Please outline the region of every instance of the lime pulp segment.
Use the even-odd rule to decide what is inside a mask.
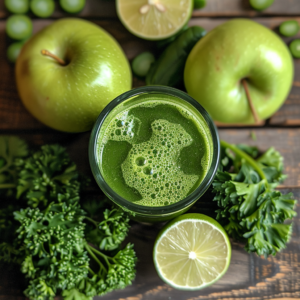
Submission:
[[[193,0],[117,0],[117,11],[120,19],[130,32],[142,38],[153,40],[158,40],[167,38],[178,32],[188,21],[191,15],[193,7]]]
[[[163,280],[175,288],[185,290],[197,290],[210,285],[218,280],[226,271],[229,265],[231,253],[229,240],[225,232],[224,233],[218,228],[206,220],[190,219],[183,219],[167,229],[156,242],[154,250],[154,259],[157,271]]]

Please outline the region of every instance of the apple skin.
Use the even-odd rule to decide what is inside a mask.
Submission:
[[[19,94],[25,106],[33,116],[48,126],[61,131],[72,132],[81,132],[90,130],[99,114],[109,102],[122,93],[131,89],[132,76],[128,61],[119,45],[113,37],[100,27],[88,21],[74,18],[57,20],[39,32],[25,44],[16,62],[16,79]],[[65,66],[60,65],[56,60],[41,54],[43,48],[69,63]]]
[[[184,82],[188,93],[194,98],[207,110],[214,120],[225,123],[234,123],[253,124],[255,121],[250,109],[245,90],[241,82],[244,77],[247,81],[249,92],[256,112],[261,120],[268,118],[283,104],[291,88],[293,77],[293,62],[288,48],[277,35],[265,27],[253,21],[246,19],[234,19],[223,24],[212,30],[195,45],[188,57],[184,72]]]

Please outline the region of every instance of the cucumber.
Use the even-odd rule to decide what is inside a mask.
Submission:
[[[201,9],[205,7],[206,5],[206,0],[194,0],[194,9]]]
[[[190,52],[195,45],[206,33],[206,32],[202,27],[198,26],[193,26],[184,31],[179,37],[166,48],[155,63],[151,67],[146,77],[146,85],[162,85],[174,87],[175,86],[183,81],[183,76],[185,64],[187,58]]]

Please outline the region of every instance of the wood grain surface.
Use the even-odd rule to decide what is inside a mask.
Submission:
[[[203,17],[210,16],[208,17],[224,16],[233,17],[237,16],[252,17],[267,15],[268,16],[295,16],[299,15],[300,3],[298,0],[274,0],[274,4],[264,11],[258,12],[250,7],[249,0],[208,0],[206,7],[202,9],[194,10],[193,15],[195,17]],[[114,0],[87,0],[85,8],[77,15],[86,18],[116,18],[117,16]],[[51,17],[56,18],[66,17],[67,14],[59,7],[58,1],[57,0],[55,13]],[[0,1],[0,18],[5,18],[9,16],[9,12],[7,12],[4,6],[4,1]]]
[[[34,119],[26,110],[23,106],[18,96],[14,78],[14,70],[13,65],[9,64],[6,59],[5,53],[7,46],[7,41],[5,33],[5,21],[0,21],[0,53],[4,53],[0,57],[0,100],[1,98],[0,107],[0,129],[17,129],[21,128],[27,130],[46,127]],[[295,74],[294,82],[290,93],[284,104],[267,122],[267,126],[300,126],[300,60],[294,60]],[[145,41],[138,38],[129,33],[117,19],[111,20],[91,20],[102,27],[118,40],[129,60],[130,60],[140,53],[147,50],[151,50],[155,51],[155,44],[149,41]],[[227,21],[229,18],[219,18],[215,19],[207,18],[194,18],[188,23],[191,25],[198,25],[203,27],[208,31]],[[272,18],[255,18],[256,21],[271,29],[276,31],[281,22],[290,19],[286,17],[276,17]],[[34,32],[36,32],[53,22],[52,20],[34,20]],[[145,85],[143,81],[134,78],[133,83],[134,87]],[[288,44],[292,38],[284,38],[283,40]],[[297,17],[296,20],[300,22],[300,17]],[[300,38],[300,33],[296,36]]]
[[[232,261],[228,272],[214,285],[201,291],[189,292],[177,291],[160,280],[153,266],[152,257],[153,242],[163,224],[149,225],[133,222],[127,241],[133,242],[138,256],[137,275],[133,285],[123,290],[113,292],[102,297],[95,297],[95,299],[112,300],[208,300],[212,299],[241,300],[279,299],[283,300],[300,299],[300,203],[297,207],[298,216],[294,220],[292,239],[285,250],[273,257],[263,258],[245,251],[242,244],[232,241]],[[0,134],[14,134],[26,139],[33,147],[48,143],[59,143],[66,147],[71,157],[77,164],[80,171],[91,176],[88,160],[88,147],[89,133],[73,134],[58,132],[45,126],[33,118],[22,105],[17,92],[14,76],[14,66],[6,61],[6,51],[8,43],[5,33],[5,21],[9,15],[4,6],[4,0],[0,0]],[[220,138],[232,143],[242,143],[256,145],[263,151],[273,145],[285,158],[285,172],[289,178],[279,187],[283,193],[293,192],[296,199],[300,200],[300,60],[294,60],[295,72],[294,81],[289,95],[283,106],[262,126],[253,128],[247,127],[236,127],[229,125],[219,128]],[[208,31],[234,17],[249,17],[278,33],[278,27],[284,20],[295,19],[300,23],[300,0],[274,0],[274,4],[265,11],[258,12],[250,8],[249,0],[207,0],[207,6],[201,10],[194,10],[190,25],[200,25]],[[145,50],[156,51],[155,43],[139,39],[128,32],[117,18],[114,0],[87,0],[86,6],[79,16],[86,18],[103,27],[117,39],[129,60]],[[0,300],[25,300],[22,292],[26,286],[22,274],[15,268],[2,269],[0,271]],[[190,211],[200,212],[213,216],[215,207],[210,195],[206,193]],[[57,8],[52,18],[44,20],[34,18],[34,32],[38,31],[58,18],[69,16],[59,8],[57,0]],[[102,193],[93,181],[88,193],[94,197],[101,197]],[[143,81],[133,77],[133,87],[145,85]],[[287,46],[293,38],[283,38]]]

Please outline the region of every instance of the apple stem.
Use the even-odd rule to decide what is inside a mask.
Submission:
[[[65,64],[66,66],[66,62],[55,55],[47,50],[43,49],[42,51],[41,49],[41,54],[45,56],[48,56],[54,59],[60,64],[64,66]]]
[[[258,124],[260,121],[259,117],[254,107],[249,91],[246,79],[242,79],[242,83],[244,87],[246,94],[249,105],[253,116],[255,121],[255,124]]]

